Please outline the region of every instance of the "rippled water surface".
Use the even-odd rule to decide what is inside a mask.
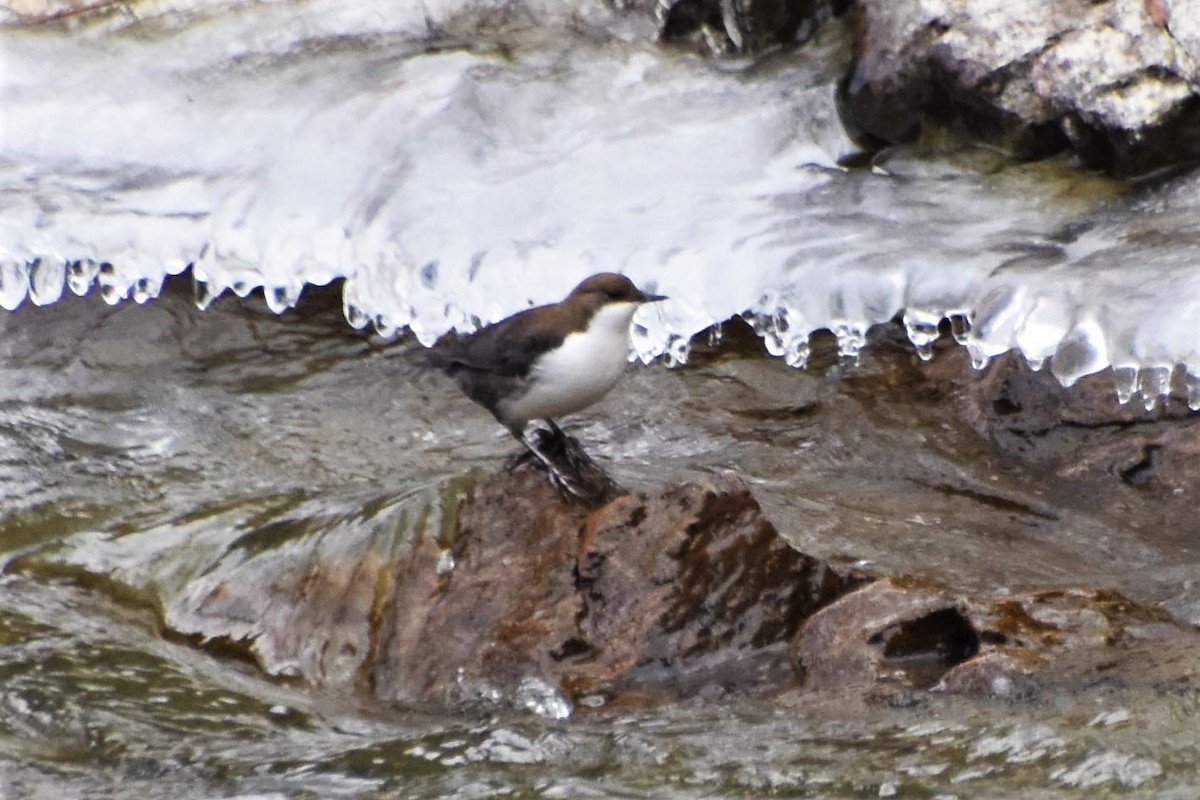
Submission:
[[[414,533],[437,525],[444,498],[471,469],[498,469],[514,446],[488,417],[435,377],[416,375],[408,364],[415,343],[390,343],[350,331],[341,320],[337,289],[313,294],[297,311],[278,318],[259,299],[223,300],[201,313],[181,280],[153,304],[110,307],[92,297],[4,317],[5,372],[0,399],[5,499],[0,534],[10,565],[0,587],[0,777],[13,797],[698,797],[824,796],[1081,797],[1099,790],[1117,796],[1187,797],[1197,787],[1196,697],[1163,692],[1076,687],[1023,703],[924,698],[909,708],[851,702],[709,696],[655,710],[583,709],[564,723],[489,710],[437,714],[382,710],[265,679],[251,667],[160,636],[158,607],[204,569],[236,569],[259,558],[337,558],[363,550],[400,552]],[[637,368],[608,399],[578,418],[575,428],[623,481],[645,489],[726,466],[742,470],[782,530],[806,549],[839,561],[989,588],[1097,581],[1154,600],[1161,587],[1096,555],[1085,527],[1065,540],[1031,507],[984,505],[941,485],[991,468],[966,436],[924,416],[932,400],[902,392],[912,355],[881,342],[848,378],[829,345],[822,369],[797,371],[757,354],[748,334],[733,333],[687,369]],[[1110,526],[1101,533],[1148,564],[1189,557],[1168,540],[1142,539]],[[846,407],[846,425],[824,429],[811,422],[814,405]],[[1033,503],[1030,477],[1011,473],[1002,486]],[[863,393],[891,393],[882,415],[861,406]]]
[[[1080,696],[1017,709],[1004,705],[959,707],[947,702],[909,710],[875,708],[867,716],[829,707],[782,707],[757,701],[696,703],[657,712],[585,713],[566,723],[498,716],[378,716],[352,707],[321,707],[303,693],[281,688],[148,634],[142,622],[77,589],[10,578],[2,585],[3,721],[0,725],[0,778],[8,797],[342,798],[601,797],[993,797],[1015,793],[1023,797],[1144,796],[1183,798],[1194,795],[1196,701],[1188,698]],[[1153,746],[1145,741],[1147,727],[1167,737]]]

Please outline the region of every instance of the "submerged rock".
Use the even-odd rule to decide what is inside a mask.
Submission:
[[[1198,490],[1193,466],[1200,455],[1200,423],[1183,398],[1170,396],[1170,375],[1167,371],[1161,396],[1144,388],[1144,402],[1116,402],[1108,372],[1064,388],[1048,370],[1033,370],[1013,353],[994,360],[984,378],[964,386],[964,419],[1001,452],[1050,469],[1061,476],[1079,480],[1093,480],[1139,490],[1139,495],[1118,498],[1124,505],[1153,503],[1152,495],[1177,498]],[[1142,516],[1151,517],[1166,510],[1160,506],[1147,505]]]
[[[1001,4],[980,2],[861,0],[857,5],[856,64],[845,85],[846,109],[855,127],[890,144],[913,137],[926,119],[962,119],[972,130],[1014,150],[1021,157],[1041,157],[1071,147],[1089,164],[1129,174],[1200,157],[1200,39],[1193,21],[1200,9],[1192,0],[1165,2],[1122,0],[1083,4],[1069,0],[1031,0]]]

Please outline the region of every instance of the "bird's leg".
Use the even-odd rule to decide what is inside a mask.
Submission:
[[[545,467],[548,459],[559,463],[559,459],[566,456],[567,446],[567,436],[550,420],[544,420],[553,430],[535,429],[526,435],[525,428],[509,428],[511,435],[524,445],[525,449],[517,456],[510,460],[508,470],[513,470],[536,459],[541,466]]]
[[[523,427],[519,429],[509,428],[511,434],[524,445],[525,450],[508,468],[514,469],[522,464],[530,462],[546,470],[551,484],[568,499],[593,507],[619,494],[620,488],[582,448],[576,440],[563,432],[552,420],[545,419],[546,428],[535,428],[527,434]]]
[[[568,435],[551,419],[546,418],[542,421],[547,425],[551,433],[555,437],[556,455],[561,455],[563,462],[568,464],[577,475],[589,470],[604,474],[603,469],[590,457],[575,438]]]
[[[550,418],[545,418],[541,421],[546,425],[547,431],[543,432],[542,440],[546,448],[552,448],[553,455],[560,460],[560,464],[564,462],[574,466],[576,461],[575,452],[580,449],[576,440],[568,435]]]
[[[551,482],[562,492],[576,498],[583,498],[586,494],[580,490],[577,480],[564,473],[557,462],[541,447],[541,443],[536,435],[528,436],[522,431],[512,430],[513,434],[546,469],[550,477]]]

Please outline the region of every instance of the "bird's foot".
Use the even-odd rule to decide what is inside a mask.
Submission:
[[[508,468],[512,470],[526,464],[545,470],[551,483],[566,499],[588,506],[598,506],[620,494],[621,489],[607,474],[600,465],[587,455],[577,440],[554,426],[552,430],[536,429],[522,438],[528,449],[510,461]]]
[[[586,504],[593,494],[578,475],[573,475],[556,468],[546,467],[547,476],[551,484],[567,499],[581,502]]]
[[[557,425],[552,429],[536,428],[520,439],[526,448],[511,458],[506,466],[510,472],[529,463],[538,468],[549,469],[550,464],[569,463],[575,460],[572,451],[583,452],[577,440],[567,435]],[[584,454],[583,458],[589,458]]]

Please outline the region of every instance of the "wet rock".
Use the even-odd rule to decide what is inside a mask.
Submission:
[[[810,617],[793,643],[790,658],[808,691],[840,691],[850,688],[886,689],[925,688],[937,682],[946,670],[978,652],[978,636],[965,616],[961,601],[943,590],[884,578],[848,594]]]
[[[848,0],[669,0],[659,4],[660,38],[667,42],[691,42],[701,44],[709,51],[717,54],[758,52],[774,46],[807,39],[827,20],[844,12],[850,4]]]
[[[1099,589],[1056,590],[990,597],[969,597],[909,579],[881,579],[835,601],[809,618],[792,644],[792,664],[803,680],[803,692],[854,694],[873,701],[910,697],[913,689],[929,689],[948,694],[988,696],[1009,700],[1028,700],[1051,688],[1077,689],[1102,683],[1195,689],[1200,681],[1200,631],[1177,622],[1160,608],[1137,605],[1115,591]]]
[[[1111,370],[1063,388],[1048,370],[1033,371],[1013,353],[994,360],[984,378],[963,387],[964,418],[977,432],[993,442],[1001,452],[1034,464],[1046,466],[1065,477],[1092,477],[1166,495],[1175,495],[1197,489],[1192,466],[1200,455],[1200,424],[1181,397],[1163,396],[1162,404],[1148,410],[1142,402],[1118,403],[1114,396]]]
[[[1048,687],[1078,688],[1106,683],[1119,686],[1137,685],[1196,689],[1200,680],[1200,631],[1175,621],[1161,608],[1136,604],[1119,593],[1105,589],[1072,589],[1040,591],[967,603],[967,614],[981,641],[979,655],[947,671],[937,688],[948,693],[989,695],[1009,699],[1029,699]]]
[[[989,696],[999,699],[1017,701],[1035,699],[1038,694],[1038,686],[1030,670],[1019,660],[1005,652],[987,652],[980,654],[948,670],[937,684],[937,689],[948,694],[983,696]]]
[[[454,567],[430,594],[423,591],[428,570],[400,571],[394,580],[398,590],[381,628],[379,659],[372,669],[374,694],[390,702],[506,694],[533,678],[572,695],[607,696],[623,692],[656,690],[689,693],[713,682],[748,687],[761,679],[760,669],[783,663],[778,653],[808,615],[842,591],[842,580],[825,565],[792,549],[766,520],[743,482],[731,474],[716,475],[708,485],[687,484],[645,500],[627,494],[592,512],[562,502],[540,474],[524,471],[483,481],[463,504],[453,551]],[[422,589],[415,593],[403,589],[415,581]]]
[[[1193,0],[1161,1],[1119,0],[1083,4],[1069,0],[1032,0],[1002,4],[981,2],[861,0],[857,5],[856,64],[844,85],[845,109],[852,127],[890,144],[913,138],[926,120],[960,120],[975,132],[1012,149],[1020,157],[1042,157],[1070,147],[1091,165],[1131,174],[1200,157],[1200,41],[1193,20],[1200,9]]]
[[[845,582],[826,565],[793,549],[764,516],[743,481],[731,473],[715,474],[709,481],[673,487],[647,499],[624,494],[594,510],[566,501],[539,470],[525,467],[484,478],[443,514],[439,536],[425,535],[389,554],[357,547],[329,556],[287,545],[254,553],[235,545],[226,564],[191,577],[165,605],[164,622],[174,636],[249,658],[266,671],[336,691],[365,692],[389,703],[509,702],[555,716],[569,712],[571,698],[587,695],[590,703],[643,694],[672,698],[714,688],[745,689],[775,685],[789,674],[784,650],[806,617],[844,591]]]

